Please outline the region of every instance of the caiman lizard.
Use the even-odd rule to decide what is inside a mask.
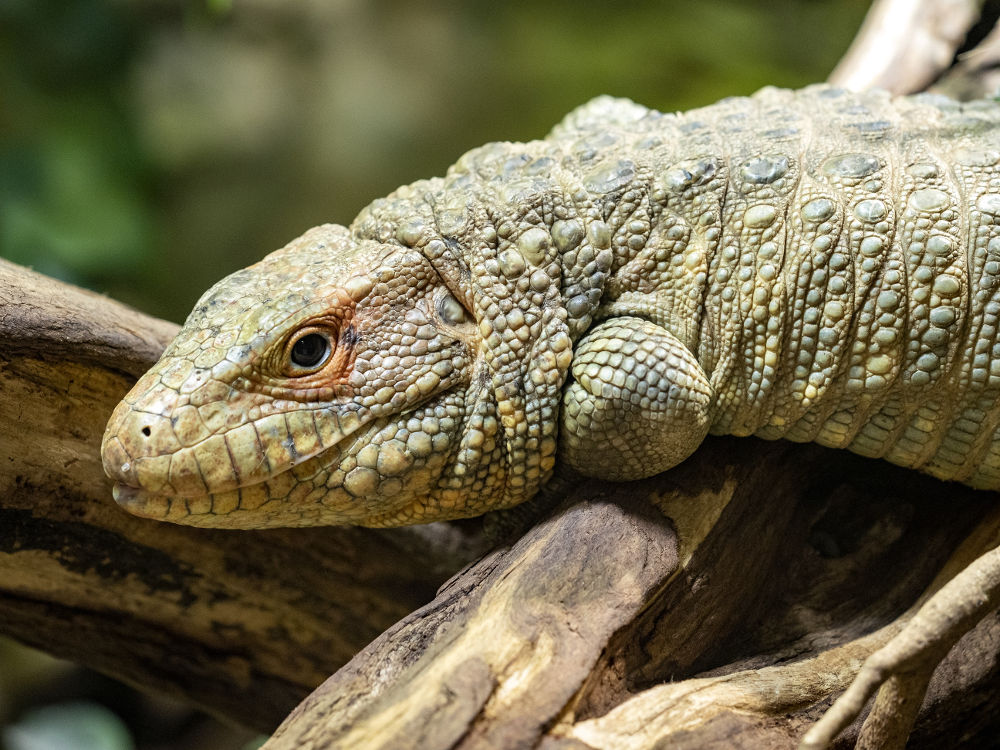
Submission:
[[[684,460],[709,432],[820,442],[986,489],[1000,489],[1000,105],[987,101],[960,104],[934,95],[901,98],[816,86],[798,92],[772,89],[681,114],[661,114],[625,100],[601,97],[569,114],[543,141],[487,144],[464,155],[443,177],[417,182],[367,206],[350,227],[318,226],[258,263],[221,280],[200,299],[175,341],[115,410],[104,437],[103,456],[118,502],[132,513],[178,523],[231,528],[341,524],[388,526],[466,517],[513,506],[533,497],[559,462],[586,475],[622,481],[657,474]],[[985,606],[996,606],[1000,561],[984,556],[993,577]]]

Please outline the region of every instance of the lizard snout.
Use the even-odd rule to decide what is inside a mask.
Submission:
[[[228,465],[211,473],[225,475],[206,477],[206,466],[199,466],[193,454],[196,446],[210,438],[212,434],[196,408],[189,403],[189,396],[180,394],[178,390],[162,383],[160,374],[154,370],[139,381],[130,393],[115,409],[108,423],[102,443],[102,460],[106,474],[120,485],[160,495],[185,496],[200,496],[208,493],[207,479],[229,480],[233,470]]]
[[[158,415],[136,410],[128,403],[122,401],[115,410],[108,424],[102,446],[102,460],[106,474],[118,483],[135,488],[142,488],[155,492],[171,489],[165,486],[171,457],[182,446],[173,433],[169,418]]]

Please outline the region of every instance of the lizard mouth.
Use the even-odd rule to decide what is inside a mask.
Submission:
[[[119,506],[133,515],[149,518],[162,519],[169,510],[171,500],[166,496],[157,495],[141,488],[130,485],[116,480],[113,486],[112,491],[113,498]]]
[[[338,488],[326,489],[326,481],[337,469],[344,452],[334,446],[328,451],[310,460],[317,465],[314,471],[308,472],[316,481],[310,484],[300,470],[304,464],[255,483],[213,493],[194,496],[179,496],[159,493],[120,482],[115,482],[112,492],[115,502],[124,510],[135,516],[185,525],[225,528],[261,528],[273,525],[288,526],[315,525],[314,515],[323,510],[322,497],[331,492],[335,492]],[[276,520],[281,517],[280,523],[270,523],[271,515]]]
[[[372,430],[380,429],[386,420],[371,421],[357,431],[344,436],[335,444],[273,474],[234,485],[197,493],[175,492],[166,487],[154,490],[119,480],[114,482],[112,493],[114,500],[121,508],[136,516],[189,524],[199,517],[222,516],[255,510],[266,502],[284,502],[283,491],[292,492],[295,487],[311,482],[322,483],[336,470],[346,454]]]
[[[446,389],[403,411],[367,421],[335,444],[304,461],[257,480],[208,492],[174,493],[168,487],[147,489],[119,479],[114,483],[113,496],[117,504],[132,515],[184,525],[221,528],[255,528],[355,524],[368,525],[378,507],[406,502],[409,497],[425,494],[436,481],[452,440],[443,434],[415,436],[409,441],[401,425],[435,414],[446,403],[461,399]]]

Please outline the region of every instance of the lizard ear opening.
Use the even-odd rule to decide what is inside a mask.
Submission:
[[[447,289],[467,312],[473,313],[474,309],[472,298],[472,274],[463,254],[454,241],[433,240],[422,250],[425,256]]]
[[[452,326],[459,326],[468,322],[471,320],[471,316],[455,296],[450,293],[441,294],[436,303],[436,309],[437,313],[444,322]]]

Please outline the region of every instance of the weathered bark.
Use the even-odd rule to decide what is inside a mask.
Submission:
[[[925,90],[962,100],[994,97],[1000,88],[1000,6],[980,0],[875,0],[850,48],[827,79],[831,83],[854,90],[881,88],[896,94],[908,94]]]
[[[390,532],[345,528],[244,532],[213,532],[157,523],[130,516],[116,507],[100,463],[99,448],[106,417],[137,376],[151,365],[177,327],[143,315],[114,302],[0,261],[0,632],[59,656],[70,658],[135,684],[183,696],[209,710],[267,732],[307,693],[389,625],[431,598],[438,585],[475,554],[476,539],[460,527],[443,525]]]
[[[435,600],[385,633],[300,705],[265,746],[270,750],[298,748],[495,748],[794,747],[808,727],[851,680],[864,658],[895,634],[926,587],[935,588],[976,555],[1000,526],[993,494],[975,492],[841,452],[747,439],[716,439],[670,474],[626,486],[592,483],[577,488],[552,516],[508,548],[493,552],[452,581]],[[1000,698],[1000,619],[993,615],[964,639],[936,674],[912,747],[936,747],[959,736],[972,748],[1000,729],[1000,717],[978,707]]]
[[[950,68],[958,51],[980,15],[983,0],[875,0],[852,45],[829,77],[830,82],[854,90],[881,88],[896,94],[904,94],[925,90]]]

